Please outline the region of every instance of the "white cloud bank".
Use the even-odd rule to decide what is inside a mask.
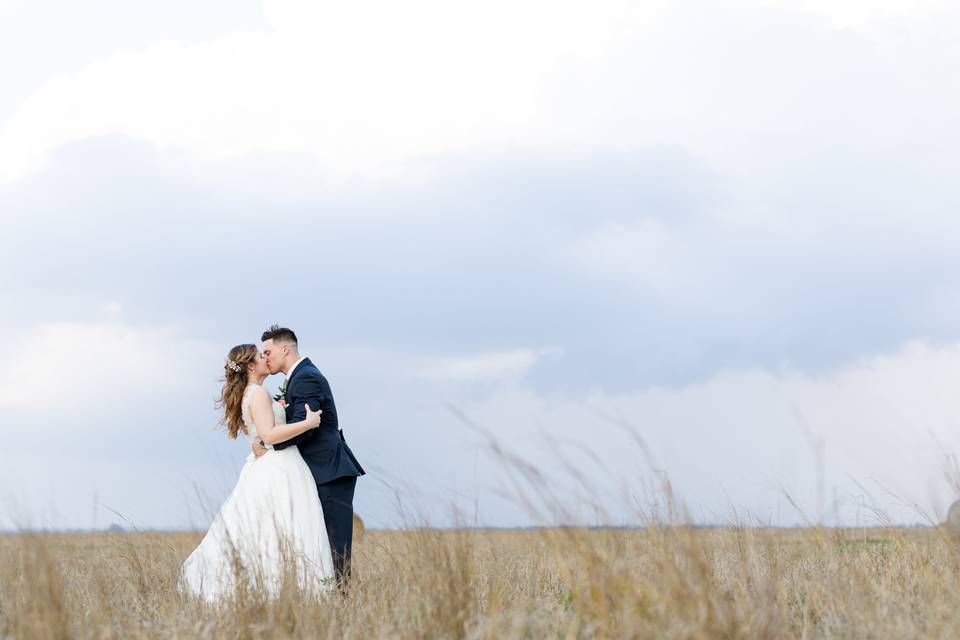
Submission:
[[[176,329],[165,327],[139,327],[126,325],[119,321],[103,322],[48,322],[28,329],[6,332],[8,347],[0,374],[0,410],[35,411],[45,428],[57,430],[79,409],[91,411],[108,408],[113,403],[125,401],[132,396],[162,398],[196,383],[190,381],[196,372],[190,365],[200,357],[213,355],[201,343],[178,336]],[[118,303],[110,303],[106,310],[113,315],[121,311]],[[110,418],[105,415],[99,427],[103,428]]]
[[[568,393],[547,395],[507,388],[474,402],[463,397],[461,405],[469,417],[489,428],[492,439],[547,471],[559,487],[571,488],[569,493],[558,492],[567,508],[589,515],[589,504],[601,504],[615,520],[630,522],[635,516],[629,505],[630,498],[642,499],[643,479],[667,474],[680,500],[697,522],[722,522],[737,513],[753,522],[787,525],[822,519],[830,524],[877,524],[881,521],[869,506],[876,503],[892,522],[914,523],[942,517],[957,491],[944,479],[960,446],[960,395],[955,392],[960,374],[960,345],[933,345],[915,341],[890,354],[861,359],[819,377],[795,372],[729,371],[697,385],[614,394],[586,388]],[[585,494],[559,460],[567,459],[596,486]],[[823,490],[818,489],[817,446],[822,446]],[[650,461],[629,431],[644,440],[654,456]],[[784,497],[788,493],[800,503],[803,513],[796,512]]]
[[[891,23],[923,19],[935,19],[941,16],[960,16],[960,10],[955,3],[948,0],[921,0],[908,2],[898,0],[760,0],[760,3],[773,8],[781,8],[787,6],[796,11],[805,12],[824,19],[834,28],[851,29],[869,33],[884,27],[894,26]]]
[[[339,175],[382,171],[399,160],[425,153],[505,143],[534,119],[536,78],[576,36],[577,19],[542,3],[513,12],[517,21],[500,21],[507,3],[469,10],[444,3],[422,2],[406,5],[384,2],[335,3],[266,2],[266,12],[277,31],[233,34],[210,43],[189,45],[160,41],[141,51],[119,52],[73,75],[53,79],[24,103],[0,133],[0,178],[11,182],[43,167],[49,153],[63,144],[93,136],[117,133],[150,142],[161,148],[184,150],[197,161],[214,161],[258,151],[308,152],[319,168]],[[533,42],[522,29],[537,20],[542,26]]]
[[[510,491],[495,457],[485,456],[486,439],[457,420],[447,407],[456,407],[503,449],[536,465],[547,474],[567,513],[590,521],[600,504],[614,522],[636,522],[635,501],[643,502],[650,479],[669,475],[677,496],[698,522],[719,522],[737,514],[763,523],[789,525],[823,517],[827,523],[878,523],[868,503],[874,500],[893,522],[910,523],[940,517],[955,495],[944,477],[949,457],[960,450],[960,345],[914,341],[889,354],[862,358],[816,376],[795,371],[729,370],[698,384],[613,393],[594,388],[588,380],[563,390],[536,391],[526,383],[532,367],[566,367],[561,350],[527,349],[431,359],[368,349],[310,347],[306,350],[332,380],[343,425],[353,448],[371,473],[358,492],[358,508],[372,525],[399,525],[392,491],[399,490],[404,500],[425,505],[432,522],[447,523],[451,502],[478,516],[477,524],[512,525],[536,522],[500,496]],[[19,478],[20,500],[44,503],[60,526],[87,526],[92,493],[142,527],[198,526],[196,505],[183,507],[195,481],[207,492],[228,491],[245,447],[216,431],[210,396],[221,350],[188,340],[174,328],[138,328],[114,322],[49,324],[11,337],[12,350],[0,371],[0,410],[22,428],[7,434],[29,444],[3,472]],[[56,483],[60,469],[79,474],[76,483]],[[817,467],[817,442],[823,446],[822,492]],[[795,512],[783,495],[788,492],[800,503],[804,516]],[[163,479],[158,481],[140,472],[147,461]],[[652,459],[638,446],[630,430],[648,445]],[[587,487],[579,486],[570,468],[587,477]]]
[[[450,3],[428,0],[400,4],[379,0],[348,3],[316,3],[303,0],[266,0],[264,10],[272,30],[240,32],[206,43],[157,42],[139,51],[120,51],[75,73],[53,78],[27,99],[0,129],[0,182],[14,182],[42,169],[57,147],[94,136],[118,134],[141,140],[173,153],[170,163],[213,175],[219,166],[260,152],[299,154],[288,162],[300,173],[330,176],[410,174],[419,159],[436,154],[516,147],[577,148],[682,145],[731,171],[771,171],[769,153],[780,156],[789,145],[794,162],[830,139],[870,149],[880,131],[886,146],[937,140],[951,120],[958,95],[942,69],[933,64],[953,45],[933,32],[958,14],[944,2],[917,4],[809,1],[801,5],[742,0],[717,14],[700,2],[544,1]],[[829,34],[826,26],[835,23],[882,41],[879,48],[854,35]],[[922,83],[926,104],[917,112],[916,91]],[[892,16],[878,32],[874,27],[879,16]]]

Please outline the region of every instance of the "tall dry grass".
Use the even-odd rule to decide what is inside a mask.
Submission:
[[[201,540],[203,533],[113,533],[91,534],[33,533],[0,534],[0,638],[262,638],[688,638],[692,639],[839,638],[960,638],[960,540],[940,528],[780,529],[734,525],[709,529],[688,526],[665,478],[644,510],[631,509],[634,518],[647,524],[641,529],[561,527],[512,531],[415,527],[392,531],[355,529],[353,579],[348,590],[321,597],[300,593],[295,580],[287,580],[279,598],[270,599],[248,581],[215,607],[177,592],[180,565]],[[490,447],[507,471],[514,493],[531,516],[541,521],[568,520],[578,492],[600,521],[613,521],[589,496],[595,495],[588,479],[570,467],[567,474],[578,486],[559,490],[535,467],[491,442]],[[652,468],[658,468],[642,440],[637,439]]]
[[[559,528],[531,531],[412,530],[367,532],[355,543],[355,576],[349,593],[314,601],[291,590],[274,602],[247,591],[215,608],[178,595],[175,584],[180,563],[200,540],[200,533],[12,534],[0,536],[0,638],[563,638],[586,637],[689,638],[960,638],[960,547],[936,529],[777,530],[734,527],[712,530],[660,525],[637,530]]]

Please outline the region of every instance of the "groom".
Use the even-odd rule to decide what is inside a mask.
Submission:
[[[315,479],[330,543],[338,585],[344,587],[349,579],[353,525],[353,499],[357,476],[366,474],[344,440],[342,431],[338,429],[337,413],[330,387],[326,379],[308,358],[300,357],[296,336],[292,330],[274,325],[262,334],[263,351],[268,369],[273,374],[283,372],[286,377],[284,397],[287,424],[304,420],[306,416],[305,403],[314,411],[322,410],[321,426],[272,446],[277,450],[296,445]],[[266,452],[260,441],[253,444],[254,453],[258,458]]]

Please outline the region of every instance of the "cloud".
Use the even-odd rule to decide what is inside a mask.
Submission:
[[[496,380],[501,382],[521,378],[544,357],[561,354],[563,350],[556,348],[534,350],[525,349],[477,354],[465,357],[436,359],[423,364],[419,368],[419,375],[425,378],[440,380],[472,381],[477,380]]]
[[[882,355],[862,357],[810,375],[787,367],[776,371],[753,367],[728,369],[693,384],[610,392],[592,385],[590,378],[581,387],[538,391],[527,382],[504,377],[478,386],[473,380],[422,380],[408,377],[403,366],[379,365],[373,352],[361,355],[315,348],[312,355],[333,381],[348,438],[368,469],[376,470],[364,485],[364,509],[396,525],[392,490],[422,506],[434,522],[449,522],[451,504],[458,504],[461,513],[479,513],[479,524],[516,525],[540,522],[523,509],[509,477],[514,468],[489,448],[491,444],[535,466],[546,479],[557,503],[568,515],[587,522],[595,521],[598,506],[611,522],[637,523],[637,509],[647,507],[650,487],[657,487],[665,476],[695,522],[724,522],[735,517],[761,523],[787,526],[823,518],[826,523],[878,524],[875,506],[895,523],[923,522],[941,516],[954,497],[944,475],[960,445],[956,418],[960,412],[952,381],[960,374],[960,345],[910,341]],[[448,407],[461,411],[473,426],[468,427]],[[389,354],[379,356],[387,364],[395,359]],[[800,506],[800,512],[787,499],[788,494]],[[823,463],[822,492],[818,464]]]
[[[793,369],[731,368],[694,384],[614,391],[603,390],[586,377],[578,388],[536,389],[521,373],[538,357],[559,357],[558,368],[570,367],[564,356],[545,349],[432,359],[457,375],[440,378],[410,376],[411,364],[427,362],[417,355],[317,343],[312,335],[304,349],[332,381],[347,439],[370,473],[358,494],[358,510],[375,526],[399,524],[394,491],[406,502],[420,503],[431,522],[449,523],[451,503],[479,516],[478,524],[513,525],[537,522],[509,497],[508,466],[487,448],[490,441],[540,468],[569,516],[591,521],[598,505],[616,522],[634,522],[636,501],[666,473],[677,495],[698,522],[717,522],[731,516],[733,507],[763,522],[786,525],[804,521],[784,499],[787,491],[812,520],[821,508],[828,522],[875,522],[862,497],[867,490],[895,522],[917,522],[923,518],[913,503],[935,515],[953,498],[940,473],[959,446],[955,416],[960,415],[952,382],[960,373],[960,345],[914,341],[883,355],[859,358],[813,376]],[[2,472],[23,478],[24,496],[57,495],[46,507],[59,527],[87,524],[92,493],[140,526],[205,526],[206,510],[227,494],[246,448],[213,429],[212,390],[219,349],[192,343],[170,329],[139,329],[112,322],[87,326],[52,326],[14,337],[13,344],[32,345],[35,367],[17,353],[3,373],[4,413],[17,424],[30,426],[27,451]],[[75,469],[84,480],[65,488],[28,466],[42,444],[44,469]],[[824,443],[825,494],[819,494],[815,442]],[[56,376],[58,358],[77,363],[63,380]],[[454,406],[487,435],[463,424],[447,407]],[[191,494],[197,482],[210,504],[198,505]],[[29,401],[42,386],[48,407]],[[569,468],[586,475],[587,486],[579,485]],[[143,367],[143,359],[156,362],[170,366]],[[85,465],[98,467],[97,473],[80,472]],[[631,434],[643,438],[650,457]],[[56,417],[61,410],[70,415],[66,423]],[[148,467],[160,482],[143,474]]]
[[[0,238],[0,271],[9,276],[0,310],[12,327],[59,320],[103,320],[105,304],[119,303],[132,323],[190,326],[206,340],[248,340],[278,318],[323,336],[325,344],[355,345],[424,359],[409,366],[429,368],[430,359],[557,346],[569,367],[534,366],[527,375],[538,388],[579,384],[583,379],[610,390],[654,384],[685,384],[730,366],[819,370],[920,337],[941,341],[955,338],[956,296],[954,239],[960,230],[956,216],[939,215],[953,183],[943,183],[941,195],[907,182],[888,181],[881,206],[797,192],[765,218],[754,214],[761,201],[753,192],[730,194],[723,179],[686,154],[658,149],[591,154],[506,153],[439,158],[428,183],[365,179],[327,195],[296,203],[239,197],[164,169],[149,146],[109,137],[78,144],[57,154],[50,172],[0,194],[0,208],[12,222]],[[266,224],[276,230],[278,242],[248,261],[239,256],[259,242]],[[309,273],[309,284],[290,274]],[[901,205],[915,191],[910,208]]]
[[[427,169],[421,163],[432,156],[517,148],[568,149],[628,149],[640,146],[680,146],[735,176],[773,178],[790,165],[816,163],[826,142],[865,151],[939,141],[959,98],[943,68],[935,64],[952,44],[935,37],[923,48],[912,44],[956,21],[952,14],[939,22],[909,23],[883,33],[883,50],[851,32],[839,32],[813,20],[797,19],[806,11],[861,14],[865,3],[812,4],[806,9],[742,2],[717,13],[700,3],[553,2],[450,4],[427,0],[402,5],[376,0],[345,4],[269,0],[264,11],[273,30],[245,30],[195,45],[169,40],[95,60],[78,72],[53,78],[27,98],[0,130],[0,181],[12,183],[43,169],[55,148],[93,136],[124,135],[162,149],[169,165],[215,180],[227,180],[239,164],[256,166],[258,153],[290,154],[285,165],[330,187],[351,176],[420,178]],[[920,15],[939,15],[940,3],[914,9]]]
[[[788,525],[819,517],[834,523],[877,523],[868,503],[872,499],[894,522],[907,523],[940,517],[955,496],[943,478],[960,443],[956,434],[960,406],[953,388],[960,370],[960,346],[911,342],[890,353],[849,362],[817,377],[790,370],[774,373],[757,369],[731,370],[689,386],[614,393],[588,389],[562,394],[505,388],[460,404],[469,417],[488,429],[490,439],[541,469],[564,504],[588,518],[590,504],[602,506],[613,518],[628,521],[636,516],[629,503],[640,496],[646,479],[668,476],[677,497],[697,522],[721,522],[737,513],[764,523]],[[817,442],[823,444],[824,494],[818,494]],[[587,477],[587,486],[578,486],[570,467]],[[802,513],[793,510],[786,498],[787,493],[799,503]],[[495,455],[487,465],[488,475],[497,467]]]
[[[957,9],[956,4],[947,0],[925,0],[918,2],[905,3],[898,0],[844,0],[840,1],[822,0],[801,0],[790,4],[790,8],[795,11],[806,13],[825,19],[834,28],[852,29],[869,33],[895,22],[901,26],[904,20],[929,19],[946,16],[957,17],[960,13]],[[778,0],[761,0],[762,4],[772,7],[782,8],[783,3]]]
[[[0,179],[13,182],[43,167],[51,151],[64,144],[97,135],[122,134],[168,149],[189,151],[188,159],[201,163],[233,158],[256,151],[309,152],[317,170],[336,175],[391,173],[397,162],[419,155],[506,142],[533,119],[535,78],[577,34],[573,17],[559,24],[563,12],[552,8],[545,23],[533,6],[512,14],[519,22],[497,20],[496,14],[477,10],[472,21],[434,1],[402,8],[386,2],[367,2],[341,6],[327,3],[319,16],[311,3],[269,2],[266,8],[278,32],[238,32],[208,43],[188,45],[176,42],[158,42],[140,51],[123,51],[88,66],[78,73],[52,80],[25,101],[0,132]],[[445,29],[426,29],[422,14],[456,20]],[[538,44],[533,47],[520,27],[536,19],[540,24]]]
[[[827,485],[844,497],[858,489],[845,475],[919,499],[944,492],[935,473],[941,449],[955,450],[949,380],[956,378],[958,320],[955,114],[958,97],[950,66],[956,17],[933,2],[906,16],[886,2],[877,11],[856,2],[783,6],[746,1],[719,9],[700,2],[495,3],[306,3],[267,2],[267,24],[193,42],[179,35],[72,62],[57,75],[29,74],[41,85],[0,128],[0,217],[0,323],[12,346],[0,372],[3,427],[29,429],[29,441],[0,482],[36,497],[55,492],[70,522],[87,523],[92,492],[145,526],[184,524],[182,489],[194,481],[227,495],[245,448],[214,430],[213,396],[224,351],[278,321],[293,326],[333,385],[347,438],[370,473],[358,493],[358,508],[374,524],[392,524],[394,488],[428,494],[442,520],[451,499],[478,501],[484,523],[519,524],[527,516],[496,497],[503,479],[479,436],[449,411],[451,404],[549,472],[573,503],[585,497],[557,453],[588,474],[606,505],[625,518],[623,496],[657,474],[619,423],[634,425],[698,518],[713,520],[733,502],[764,518],[788,524],[781,485],[815,512],[818,500],[811,440],[826,442]],[[67,423],[31,401],[40,381],[71,414]],[[838,517],[855,522],[857,506],[848,498]],[[893,506],[901,522],[917,519],[914,510]],[[45,469],[69,469],[70,488]],[[50,375],[65,360],[70,375]]]
[[[48,428],[56,429],[61,422],[56,416],[69,416],[78,411],[109,407],[118,398],[150,396],[161,397],[182,391],[196,372],[187,365],[199,347],[208,356],[208,351],[189,338],[180,337],[171,328],[130,326],[117,321],[95,323],[61,322],[39,324],[24,330],[8,332],[7,337],[10,347],[0,374],[0,410],[38,411]],[[107,311],[117,315],[121,308],[115,303],[109,303]]]

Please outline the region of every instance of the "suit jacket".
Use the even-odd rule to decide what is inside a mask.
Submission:
[[[296,445],[318,485],[346,476],[357,476],[366,474],[346,443],[338,424],[338,418],[333,396],[328,381],[309,359],[305,358],[296,368],[286,384],[286,423],[296,423],[306,418],[305,402],[313,411],[322,410],[321,425],[281,443],[272,445],[277,450]]]

